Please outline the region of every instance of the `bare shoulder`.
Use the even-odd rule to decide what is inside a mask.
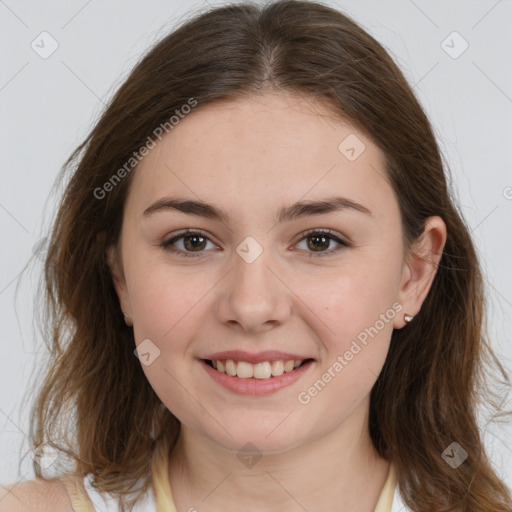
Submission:
[[[9,485],[0,485],[0,512],[73,512],[72,504],[65,486],[58,480],[30,480],[28,481],[22,481]]]

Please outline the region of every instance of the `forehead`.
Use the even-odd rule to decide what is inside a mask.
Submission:
[[[292,203],[302,198],[315,199],[339,193],[359,202],[377,202],[394,198],[384,171],[385,160],[383,153],[365,134],[335,114],[326,103],[310,97],[287,94],[270,93],[198,107],[182,119],[144,158],[135,171],[130,201],[140,209],[167,193],[199,197],[204,200],[216,197],[218,203],[226,202],[240,208],[262,207],[262,202]]]

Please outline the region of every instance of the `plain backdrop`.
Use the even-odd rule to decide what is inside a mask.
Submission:
[[[0,344],[0,483],[34,478],[30,454],[19,464],[21,455],[28,450],[29,421],[26,391],[31,373],[43,355],[45,345],[34,325],[33,302],[41,262],[38,258],[32,272],[21,272],[40,244],[58,198],[49,195],[55,179],[66,158],[89,131],[109,98],[144,52],[192,11],[200,11],[226,2],[170,0],[129,1],[113,0],[34,1],[0,0],[1,65],[0,70],[1,153],[0,178],[0,225],[1,229],[0,304],[1,333]],[[432,122],[451,175],[451,183],[481,255],[488,290],[491,343],[509,373],[512,368],[510,335],[512,324],[511,218],[512,214],[512,0],[453,1],[433,0],[373,0],[351,1],[326,1],[351,16],[387,48],[407,77]],[[488,424],[483,432],[487,450],[499,474],[512,488],[512,429],[510,424]],[[503,407],[512,408],[509,393]]]

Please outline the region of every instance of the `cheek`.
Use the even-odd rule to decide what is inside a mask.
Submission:
[[[134,335],[144,373],[150,384],[163,403],[180,418],[192,418],[201,411],[190,412],[191,401],[190,396],[200,396],[200,390],[196,389],[195,380],[196,362],[191,360],[189,356],[190,341],[201,337],[201,326],[204,320],[204,312],[201,307],[201,300],[213,283],[208,286],[208,280],[191,276],[181,277],[167,269],[167,276],[151,273],[148,268],[148,278],[140,283],[134,295],[133,307],[136,312],[136,320],[134,324]],[[155,354],[150,364],[144,364],[142,352],[142,347],[149,348],[150,354]]]
[[[301,290],[296,294],[311,308],[318,318],[312,317],[311,321],[320,326],[324,342],[329,344],[329,350],[344,351],[350,347],[352,340],[358,339],[364,344],[365,338],[382,340],[389,339],[392,331],[393,318],[398,314],[396,310],[400,307],[396,302],[399,279],[399,269],[395,263],[390,265],[389,260],[378,260],[360,257],[357,262],[334,270],[330,274],[307,281],[308,284],[297,282],[295,290]]]
[[[134,294],[133,307],[136,313],[135,332],[135,338],[138,342],[144,338],[154,338],[166,351],[170,349],[176,352],[180,350],[180,339],[184,342],[189,338],[194,336],[193,327],[201,325],[200,320],[196,317],[200,308],[199,303],[209,288],[206,284],[206,280],[191,276],[184,278],[175,275],[170,272],[166,275],[157,280],[157,273],[140,285]]]
[[[208,288],[208,277],[205,273],[186,271],[171,263],[162,249],[150,247],[138,247],[137,241],[133,241],[133,252],[127,256],[125,265],[131,304],[134,312],[136,341],[141,337],[154,337],[163,341],[172,335],[176,328],[181,326],[181,319],[186,319]]]
[[[313,314],[309,314],[309,320],[316,334],[320,336],[323,351],[318,372],[313,381],[305,383],[298,400],[312,416],[325,418],[325,408],[329,409],[330,423],[335,424],[345,419],[361,402],[370,392],[380,373],[388,352],[391,335],[393,331],[393,320],[403,308],[396,301],[396,277],[387,265],[380,266],[375,264],[370,265],[352,266],[349,273],[338,272],[335,277],[316,282],[315,286],[304,287],[302,291],[304,302],[314,305]],[[367,272],[366,268],[372,268],[372,273]]]

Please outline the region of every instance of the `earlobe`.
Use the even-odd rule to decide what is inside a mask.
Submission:
[[[422,305],[431,287],[437,271],[447,237],[446,225],[440,216],[427,218],[423,233],[407,255],[400,291],[400,302],[409,316],[416,316],[420,311]],[[401,328],[409,322],[405,319],[398,319],[395,328]]]

